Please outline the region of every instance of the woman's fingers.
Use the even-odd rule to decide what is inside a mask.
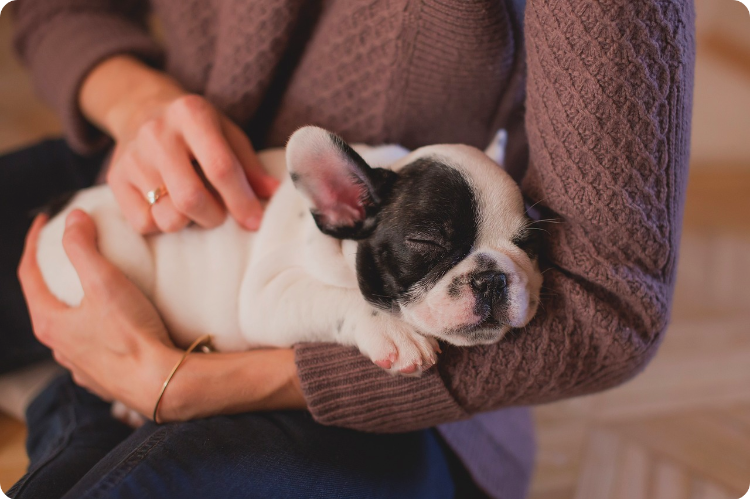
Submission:
[[[37,241],[41,230],[44,226],[47,220],[47,216],[41,215],[34,220],[27,235],[24,250],[18,270],[18,276],[28,303],[44,307],[48,307],[54,310],[63,310],[68,308],[58,300],[49,290],[38,266],[36,257],[37,251]]]
[[[175,207],[174,203],[169,195],[164,195],[154,205],[150,206],[151,213],[154,220],[160,231],[169,233],[178,231],[184,228],[190,223],[190,219],[184,215]],[[166,191],[169,192],[168,186]]]
[[[66,217],[66,226],[63,238],[63,246],[66,253],[77,273],[86,296],[101,297],[119,289],[126,278],[122,272],[100,254],[97,244],[97,228],[89,215],[80,210],[74,210]]]
[[[73,210],[66,218],[66,225],[63,237],[63,247],[81,282],[85,295],[100,294],[105,287],[111,268],[98,251],[96,226],[89,215],[80,210]]]
[[[158,228],[153,218],[147,201],[139,186],[133,185],[133,173],[138,170],[136,160],[129,149],[119,145],[115,149],[115,153],[107,175],[107,181],[123,214],[132,227],[141,234],[147,234],[157,232]]]
[[[179,193],[164,180],[161,173],[155,164],[166,161],[167,155],[163,150],[163,143],[154,140],[149,146],[141,146],[142,150],[132,154],[130,159],[132,163],[127,170],[128,179],[134,190],[138,192],[148,214],[160,231],[165,232],[175,232],[180,230],[190,223],[190,219],[174,206],[173,197]],[[162,187],[167,188],[167,194],[161,196],[154,205],[150,205],[147,200],[147,193]]]
[[[200,98],[184,99],[183,106],[187,115],[182,127],[184,139],[208,180],[221,197],[228,210],[237,221],[249,229],[258,229],[262,215],[262,206],[250,185],[243,168],[231,148],[223,132],[219,115],[206,101]]]
[[[65,355],[58,351],[53,351],[52,353],[55,361],[61,366],[69,371],[73,369],[73,365],[68,359]]]
[[[114,182],[110,181],[110,187],[125,217],[133,228],[141,234],[148,234],[156,232],[159,230],[152,216],[150,207],[146,201],[144,195],[140,193],[139,189],[129,183],[123,182]]]
[[[108,180],[117,200],[129,222],[142,234],[156,231],[173,232],[181,229],[193,221],[207,229],[223,223],[227,210],[237,222],[249,229],[259,228],[263,210],[258,197],[269,198],[280,183],[264,171],[248,139],[239,127],[222,115],[205,99],[196,95],[185,95],[156,110],[152,116],[119,142]],[[145,194],[161,187],[165,187],[168,192],[151,207],[147,203]],[[193,168],[194,161],[200,166]]]
[[[220,225],[224,220],[225,216],[223,208],[210,192],[195,170],[190,160],[188,148],[180,138],[175,137],[164,140],[161,146],[161,151],[154,159],[169,194],[151,208],[157,221],[162,216],[166,219],[175,219],[170,210],[194,221],[202,227],[210,228]]]
[[[18,276],[27,304],[35,335],[44,345],[51,346],[55,339],[54,334],[57,318],[68,308],[55,297],[49,290],[44,280],[36,261],[37,247],[37,241],[40,232],[47,220],[46,216],[38,216],[34,221],[27,235],[25,246],[18,270]]]
[[[236,124],[226,117],[222,117],[222,128],[227,139],[238,159],[253,190],[260,198],[269,199],[278,187],[280,183],[277,179],[267,173],[263,167],[247,136]]]

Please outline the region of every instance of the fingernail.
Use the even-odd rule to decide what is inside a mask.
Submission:
[[[269,197],[277,190],[280,185],[280,181],[273,177],[265,177],[264,183],[264,187],[267,192],[263,193]]]
[[[251,215],[245,222],[245,227],[250,230],[258,230],[260,226],[261,222],[261,216],[257,215]]]
[[[76,211],[72,211],[66,218],[66,219],[65,223],[66,227],[70,227],[79,222],[80,215]]]

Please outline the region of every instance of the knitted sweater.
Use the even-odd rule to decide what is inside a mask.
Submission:
[[[283,145],[294,128],[311,123],[333,130],[351,142],[398,143],[410,148],[434,143],[461,142],[484,148],[498,127],[510,130],[507,168],[521,184],[525,197],[550,223],[539,225],[547,231],[542,308],[531,324],[493,345],[464,348],[444,346],[437,366],[418,379],[388,375],[352,348],[327,344],[297,345],[296,360],[309,410],[320,423],[378,432],[405,431],[468,418],[475,413],[504,407],[548,402],[612,387],[637,374],[655,353],[669,319],[687,174],[694,62],[694,14],[692,2],[665,0],[527,0],[473,0],[262,0],[123,0],[21,0],[16,3],[16,49],[32,71],[39,92],[61,115],[71,145],[83,152],[101,147],[106,139],[84,120],[77,106],[77,91],[84,76],[98,61],[117,53],[130,53],[163,68],[189,90],[205,96],[246,130],[257,148]],[[149,6],[157,15],[165,33],[162,47],[146,33],[145,15]]]

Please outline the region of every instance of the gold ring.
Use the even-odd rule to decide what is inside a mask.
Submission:
[[[149,205],[152,206],[162,197],[168,194],[166,187],[162,185],[153,190],[149,191],[145,194],[146,199]]]

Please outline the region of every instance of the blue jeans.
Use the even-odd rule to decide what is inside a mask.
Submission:
[[[316,424],[305,411],[253,413],[161,425],[149,423],[134,431],[111,418],[108,404],[75,385],[67,374],[57,379],[32,403],[27,412],[29,432],[28,451],[31,461],[28,473],[7,494],[17,499],[161,498],[333,498],[454,498],[454,483],[446,450],[434,430],[388,435],[371,434]]]
[[[9,497],[37,499],[134,498],[290,498],[297,497],[416,498],[483,497],[460,462],[434,429],[386,436],[318,425],[306,411],[241,414],[159,426],[149,423],[135,431],[111,418],[108,404],[78,386],[66,375],[57,379],[40,394],[27,410],[29,471],[8,493]],[[0,345],[0,374],[49,356],[49,352],[34,339],[15,271],[31,219],[28,212],[64,192],[91,186],[103,157],[86,158],[73,154],[61,140],[48,141],[0,158]]]

